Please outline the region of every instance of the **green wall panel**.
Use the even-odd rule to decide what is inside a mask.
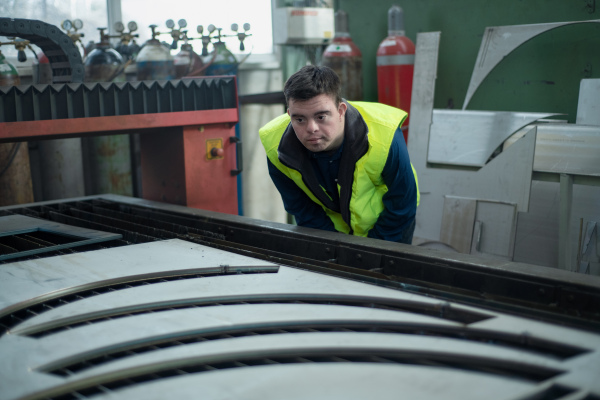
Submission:
[[[387,36],[387,11],[395,3],[404,9],[406,35],[416,42],[417,32],[441,31],[441,38],[434,108],[462,108],[485,28],[491,26],[496,26],[594,20],[600,19],[600,1],[580,0],[413,0],[398,1],[377,0],[337,0],[334,7],[348,11],[351,36],[363,53],[363,72],[365,101],[377,101],[376,52],[380,42]],[[567,26],[555,29],[532,39],[507,56],[484,80],[468,105],[468,109],[565,113],[570,123],[575,121],[580,79],[588,77],[600,79],[600,22]]]

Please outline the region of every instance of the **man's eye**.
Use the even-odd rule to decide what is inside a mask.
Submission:
[[[301,118],[297,118],[294,120],[298,123],[302,123],[303,121],[303,119]]]

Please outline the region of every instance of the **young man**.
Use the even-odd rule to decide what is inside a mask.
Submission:
[[[288,112],[265,125],[260,131],[260,137],[267,154],[270,177],[281,194],[286,211],[295,216],[297,225],[410,244],[414,232],[416,208],[419,200],[416,174],[411,164],[400,127],[407,114],[403,111],[383,104],[345,101],[340,97],[341,83],[334,71],[327,67],[305,66],[288,79],[284,88]]]

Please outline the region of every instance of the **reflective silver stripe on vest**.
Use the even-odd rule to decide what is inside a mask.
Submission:
[[[413,54],[408,54],[406,55],[395,55],[381,56],[377,56],[377,66],[401,65],[414,65],[415,55]]]

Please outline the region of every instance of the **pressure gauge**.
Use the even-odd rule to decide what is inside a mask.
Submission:
[[[123,32],[125,28],[123,23],[119,21],[115,23],[114,26],[115,31],[121,33]]]
[[[172,29],[175,27],[175,24],[173,20],[172,19],[168,19],[166,22],[166,24],[167,28]]]
[[[239,31],[238,30],[238,25],[237,23],[233,23],[231,26],[231,30],[235,32]]]
[[[133,32],[134,31],[138,29],[137,23],[134,21],[130,21],[127,26],[128,26],[128,29]]]
[[[216,28],[215,25],[211,24],[208,26],[208,30],[210,34],[211,33],[214,32]]]
[[[68,20],[64,20],[61,24],[61,27],[66,30],[68,31],[72,29],[73,25],[71,21],[67,19]]]
[[[184,19],[180,19],[178,22],[179,27],[182,28],[188,27],[187,26],[187,21]]]
[[[251,27],[249,23],[244,23],[243,28],[246,31],[250,30]]]
[[[83,21],[80,19],[75,19],[73,22],[73,27],[77,30],[81,29],[83,26]]]

